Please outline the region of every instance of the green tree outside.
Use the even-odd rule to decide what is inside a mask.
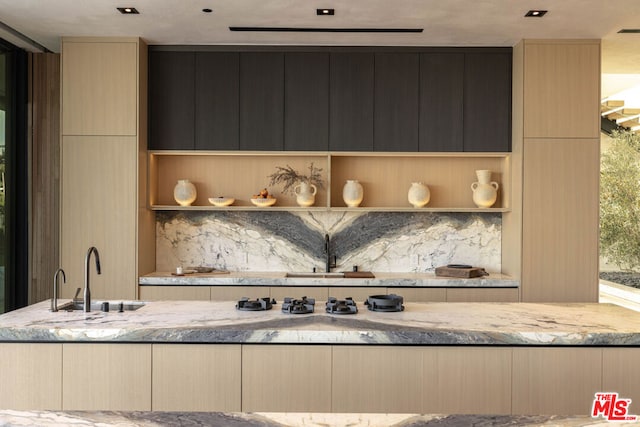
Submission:
[[[602,154],[601,161],[600,184],[600,246],[601,254],[624,270],[636,271],[640,270],[640,135],[627,131],[615,131],[612,135],[613,140],[609,149]]]

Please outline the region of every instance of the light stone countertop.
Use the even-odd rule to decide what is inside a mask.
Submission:
[[[169,272],[153,272],[139,278],[139,285],[191,285],[214,286],[322,286],[349,287],[489,287],[519,287],[519,282],[511,277],[497,273],[492,273],[488,276],[466,279],[462,278],[438,277],[430,273],[386,273],[374,272],[375,278],[325,278],[321,277],[303,278],[286,277],[286,272],[230,272],[225,274],[217,273],[195,273],[178,276],[173,275]]]
[[[236,311],[234,301],[152,301],[135,311],[121,313],[115,312],[49,312],[49,301],[44,301],[0,316],[0,342],[127,342],[152,343],[262,343],[314,344],[431,345],[539,345],[552,346],[575,345],[610,346],[640,346],[640,313],[610,304],[584,303],[562,304],[510,303],[406,303],[403,312],[371,312],[358,300],[359,313],[352,315],[326,314],[323,302],[319,302],[313,314],[285,314],[278,303],[270,311]]]
[[[427,427],[492,426],[496,427],[527,426],[544,426],[567,427],[589,426],[593,427],[609,425],[605,419],[584,416],[524,415],[443,415],[393,414],[367,414],[349,413],[345,414],[309,413],[234,413],[212,412],[142,412],[90,411],[30,411],[0,410],[0,424],[4,426],[52,426],[61,427],[68,426],[81,427],[116,426],[121,427],[208,426],[243,426],[280,427],[285,426],[298,427]],[[638,423],[616,422],[615,426],[630,426]]]

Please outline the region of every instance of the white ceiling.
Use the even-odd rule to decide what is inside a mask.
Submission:
[[[616,34],[621,28],[640,28],[640,0],[323,0],[51,0],[0,0],[0,22],[8,26],[54,52],[59,52],[61,36],[141,36],[150,44],[204,44],[362,45],[449,46],[513,46],[523,38],[603,38],[603,97],[616,92],[624,79],[640,81],[635,75],[640,74],[640,34]],[[400,34],[378,33],[290,33],[230,32],[228,26],[279,26],[286,27],[425,28],[422,33]],[[528,9],[545,9],[549,11],[543,18],[523,18]],[[140,15],[122,15],[115,8],[132,5],[140,11]],[[24,42],[0,28],[1,37],[27,48]],[[316,16],[316,8],[335,8],[336,16]],[[212,13],[203,13],[202,8],[212,8]]]

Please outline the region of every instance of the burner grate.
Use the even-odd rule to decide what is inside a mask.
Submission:
[[[289,297],[285,297],[282,306],[282,312],[292,314],[303,314],[314,313],[315,299],[304,296],[303,295],[302,299],[294,299]]]
[[[403,297],[395,294],[390,294],[386,295],[379,295],[369,296],[365,302],[365,303],[370,311],[385,312],[398,312],[404,310],[403,301]]]
[[[354,314],[358,312],[357,307],[355,301],[350,297],[340,300],[334,297],[329,297],[326,303],[326,312],[332,314]]]
[[[236,307],[237,310],[246,311],[259,311],[270,310],[273,304],[277,304],[276,303],[275,299],[271,299],[267,297],[263,298],[259,298],[251,301],[248,297],[243,297],[237,302]]]

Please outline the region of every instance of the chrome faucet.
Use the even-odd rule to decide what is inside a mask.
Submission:
[[[51,302],[51,306],[50,311],[55,312],[59,311],[58,310],[57,304],[58,292],[58,279],[60,272],[62,275],[63,279],[63,283],[66,283],[66,276],[64,271],[62,268],[58,268],[54,274],[53,281],[53,296]]]
[[[101,274],[101,269],[100,264],[99,253],[96,247],[90,247],[87,252],[85,259],[85,270],[84,293],[83,303],[84,307],[84,312],[90,312],[91,299],[90,286],[90,280],[89,267],[91,254],[94,253],[97,274]]]
[[[331,261],[330,240],[329,234],[325,234],[325,240],[324,253],[326,257],[326,267],[325,272],[327,273],[331,272],[331,268],[335,268],[336,266],[336,262],[337,258],[334,254],[333,260],[333,264]]]

